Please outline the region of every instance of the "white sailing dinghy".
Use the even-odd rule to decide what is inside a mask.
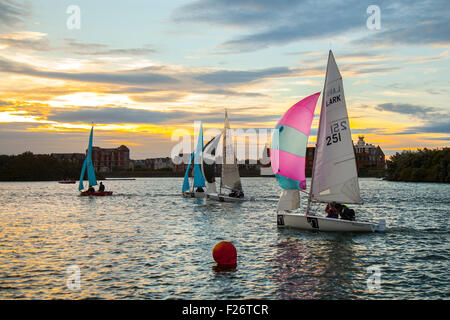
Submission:
[[[234,152],[233,139],[230,133],[230,129],[227,112],[225,110],[225,118],[224,129],[222,133],[223,139],[222,167],[221,174],[220,187],[219,192],[207,192],[207,199],[213,199],[222,202],[242,202],[254,199],[244,196],[236,157]]]
[[[196,150],[191,154],[190,160],[188,164],[184,179],[182,190],[183,197],[198,198],[203,198],[206,194],[203,189],[205,186],[205,180],[201,170],[200,163],[201,155],[203,147],[203,133],[202,124],[201,124],[198,138]],[[189,175],[191,164],[194,159],[193,172],[193,180],[192,187],[190,186]]]
[[[361,203],[360,192],[355,158],[344,94],[342,78],[335,61],[333,54],[330,50],[328,59],[316,146],[311,183],[306,214],[288,213],[284,210],[293,210],[299,208],[299,190],[306,189],[306,180],[304,175],[306,146],[315,106],[319,93],[304,99],[287,111],[278,124],[272,142],[271,156],[272,168],[283,190],[278,203],[277,216],[277,225],[309,230],[345,232],[365,232],[386,231],[385,220],[379,220],[375,222],[365,221],[354,221],[316,216],[310,209],[312,203],[329,203],[352,204]]]

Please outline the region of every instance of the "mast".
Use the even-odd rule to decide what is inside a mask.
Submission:
[[[323,108],[325,101],[325,92],[327,80],[328,72],[328,67],[330,60],[331,54],[331,50],[329,50],[329,54],[327,63],[325,80],[324,83],[324,88],[322,92],[322,100],[320,116],[319,121],[318,131],[316,141],[316,145],[314,153],[314,157],[312,171],[311,181],[309,193],[308,198],[307,209],[306,214],[308,216],[312,198],[312,194],[314,179],[315,165],[316,167],[318,145],[320,140],[320,130],[322,119],[322,115],[324,111]]]
[[[223,134],[223,143],[222,160],[221,175],[221,179],[219,193],[220,194],[222,193],[223,179],[224,167],[226,160],[226,132],[228,120],[227,111],[226,107],[225,110],[225,116]]]

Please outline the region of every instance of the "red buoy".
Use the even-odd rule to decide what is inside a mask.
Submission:
[[[219,265],[228,266],[236,265],[237,261],[237,253],[236,249],[232,243],[224,241],[220,241],[222,242],[217,243],[213,249],[213,257],[214,259]]]

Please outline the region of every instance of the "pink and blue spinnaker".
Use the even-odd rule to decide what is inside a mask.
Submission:
[[[284,189],[297,189],[306,190],[305,164],[306,152],[308,140],[317,101],[320,95],[320,91],[303,99],[292,106],[283,116],[278,123],[273,134],[272,139],[270,152],[271,164],[272,170],[278,180],[280,187]]]

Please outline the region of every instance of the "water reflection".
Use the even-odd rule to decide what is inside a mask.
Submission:
[[[353,274],[356,270],[355,263],[358,253],[350,241],[339,235],[334,235],[330,237],[317,234],[313,237],[304,237],[300,236],[294,237],[288,237],[280,231],[279,242],[276,247],[276,258],[275,262],[278,269],[274,275],[274,279],[278,284],[278,289],[277,294],[282,299],[344,299],[349,298],[349,290],[352,285]]]
[[[212,269],[214,271],[217,273],[235,272],[236,272],[237,264],[231,265],[221,265],[217,264],[213,266]]]
[[[386,234],[346,235],[302,232],[277,228],[274,215],[279,189],[275,179],[259,178],[243,178],[244,189],[252,190],[258,201],[231,204],[201,199],[184,199],[178,191],[182,183],[182,178],[145,178],[132,181],[108,181],[108,189],[115,190],[114,196],[102,198],[79,197],[77,187],[50,182],[22,183],[0,183],[0,216],[0,298],[5,299],[87,299],[91,298],[120,299],[160,299],[169,298],[192,299],[329,299],[355,298],[364,299],[447,298],[450,284],[448,269],[448,204],[450,200],[450,185],[420,184],[403,184],[364,179],[360,181],[366,211],[386,220],[391,230]],[[214,245],[223,240],[233,242],[238,252],[238,264],[235,270],[215,270],[212,252]],[[381,290],[368,292],[366,267],[380,264],[382,268]],[[81,290],[71,290],[66,287],[67,266],[77,265],[81,272]],[[371,218],[361,210],[361,219]]]

